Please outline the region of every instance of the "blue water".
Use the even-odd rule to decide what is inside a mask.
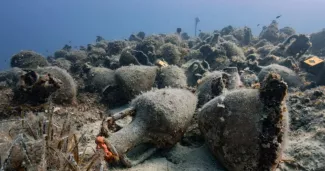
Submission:
[[[130,34],[140,31],[144,31],[148,34],[157,33],[164,33],[175,32],[176,27],[181,27],[186,32],[194,35],[194,17],[200,17],[199,29],[203,31],[210,31],[221,28],[228,25],[238,26],[248,26],[252,28],[254,34],[258,34],[262,25],[267,25],[278,15],[284,15],[279,19],[280,27],[290,26],[296,29],[300,33],[309,33],[317,31],[325,27],[325,12],[324,8],[325,4],[325,0],[0,0],[0,70],[9,67],[10,58],[13,54],[22,50],[34,50],[46,56],[51,54],[56,50],[61,48],[70,41],[72,46],[79,45],[85,45],[94,41],[97,35],[101,35],[107,40],[128,38]],[[258,28],[256,24],[262,24]]]

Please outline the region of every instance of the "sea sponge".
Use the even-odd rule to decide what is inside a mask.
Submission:
[[[198,115],[198,121],[200,129],[205,138],[207,144],[214,156],[229,170],[235,171],[270,170],[275,171],[276,167],[280,161],[284,147],[288,130],[288,114],[286,111],[285,97],[287,92],[287,85],[275,74],[270,74],[262,84],[260,89],[243,89],[231,91],[224,95],[218,96],[204,105]]]
[[[259,80],[262,81],[264,80],[266,76],[270,73],[275,73],[279,74],[284,81],[285,82],[287,83],[289,87],[298,87],[302,86],[302,82],[298,75],[295,72],[288,68],[277,64],[272,64],[270,65],[262,68],[262,69],[258,75]]]
[[[74,104],[76,103],[77,87],[77,86],[74,80],[69,73],[65,70],[55,66],[53,67],[46,67],[35,69],[36,72],[40,74],[50,74],[54,77],[58,79],[62,82],[62,84],[61,88],[54,93],[52,95],[52,99],[54,103],[59,104]]]
[[[179,64],[179,63],[181,59],[181,53],[179,51],[177,46],[170,43],[167,43],[163,45],[159,48],[159,50],[157,54],[160,57],[158,58],[163,58],[168,64],[172,64],[176,65]]]
[[[16,54],[11,57],[11,67],[27,68],[31,68],[44,67],[49,65],[46,59],[41,55],[33,51],[22,51]]]
[[[149,91],[154,85],[157,73],[158,68],[156,67],[142,66],[125,66],[116,70],[116,78],[115,76],[118,85],[122,88],[123,94],[128,100],[132,99],[137,95],[141,94],[142,92]]]
[[[73,62],[85,60],[87,57],[87,53],[85,51],[77,50],[73,50],[75,51],[71,51],[67,54],[65,58],[70,61]]]
[[[187,81],[186,83],[187,78],[185,74],[184,70],[183,70],[177,66],[171,65],[169,65],[169,66],[161,68],[159,72],[158,78],[158,88],[172,87],[173,88],[186,88],[187,86]]]
[[[109,42],[106,50],[108,55],[116,55],[121,53],[123,49],[127,47],[127,42],[125,41],[118,41],[120,40],[117,41]]]
[[[88,91],[92,92],[96,92],[103,93],[101,92],[105,89],[104,88],[110,85],[116,85],[115,76],[115,71],[112,70],[107,68],[101,67],[90,67],[88,72],[87,74],[87,78],[85,81],[86,87]]]

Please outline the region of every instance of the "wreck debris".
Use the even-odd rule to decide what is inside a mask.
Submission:
[[[258,77],[260,81],[264,80],[268,73],[275,73],[279,74],[284,81],[288,84],[288,87],[298,87],[298,88],[303,85],[301,80],[297,74],[295,72],[288,68],[283,66],[281,66],[277,64],[273,64],[262,68],[263,69],[259,72]]]
[[[310,56],[312,57],[308,57],[307,59],[303,61],[302,66],[302,67],[307,70],[306,71],[316,75],[323,69],[324,64],[324,60],[316,56]]]
[[[116,150],[123,164],[129,167],[136,165],[151,156],[157,149],[170,147],[176,144],[181,138],[188,126],[195,111],[197,100],[196,96],[187,90],[177,89],[162,89],[158,90],[154,90],[143,94],[134,99],[131,106],[132,108],[114,116],[110,120],[114,120],[129,114],[130,111],[135,111],[135,115],[134,119],[130,124],[118,131],[110,135],[105,142],[107,143],[108,147],[114,147]],[[131,151],[134,148],[142,144],[148,144],[146,143],[152,144],[152,147],[145,152],[141,152],[136,160],[132,160],[127,156],[127,152]]]
[[[298,34],[300,35],[293,35],[288,38],[287,39],[282,45],[286,47],[286,54],[289,56],[293,56],[294,58],[298,58],[305,54],[306,52],[312,45],[309,39],[306,35],[302,34]],[[294,39],[294,41],[291,40]]]
[[[124,96],[129,100],[133,99],[135,97],[145,91],[149,91],[153,86],[155,81],[158,69],[157,67],[142,66],[138,66],[134,65],[136,66],[130,66],[122,67],[116,70],[115,72],[116,76],[115,77],[118,84],[121,88]]]
[[[217,97],[205,104],[199,114],[199,123],[200,129],[205,138],[208,145],[211,151],[220,162],[229,170],[239,171],[252,170],[275,170],[281,159],[282,153],[286,138],[285,136],[288,129],[288,115],[286,112],[286,106],[284,101],[287,91],[287,85],[281,81],[279,76],[275,74],[269,74],[262,83],[260,89],[244,89],[231,91],[225,95]],[[239,107],[242,110],[238,111]]]
[[[195,86],[197,85],[199,80],[204,76],[204,74],[208,73],[210,69],[208,62],[204,61],[199,61],[197,60],[193,62],[192,63],[186,70],[185,73],[187,77],[187,84],[190,86]]]
[[[76,99],[77,91],[77,87],[76,83],[71,75],[65,70],[58,67],[43,67],[45,68],[40,68],[33,70],[37,73],[40,74],[44,74],[48,73],[52,76],[58,79],[62,82],[62,85],[60,89],[54,93],[53,92],[52,98],[53,102],[57,104],[75,104],[77,103]]]
[[[33,51],[22,51],[18,53],[11,57],[11,67],[26,68],[30,68],[45,67],[49,65],[46,59],[47,58],[45,58],[39,54]]]
[[[200,106],[204,105],[206,103],[215,97],[220,95],[225,92],[226,88],[226,84],[227,80],[228,77],[226,73],[215,71],[213,72],[208,74],[204,77],[200,81],[197,88],[198,104]]]
[[[173,65],[169,65],[169,66],[161,68],[157,77],[158,81],[158,88],[164,88],[168,87],[177,88],[186,88],[187,86],[186,77],[185,73],[182,69],[177,66]]]
[[[35,104],[43,103],[47,102],[47,101],[51,94],[60,89],[62,84],[61,81],[54,77],[50,74],[42,75],[37,74],[35,71],[30,71],[25,74],[21,76],[20,80],[14,93],[15,93],[14,99],[18,100],[21,103],[27,103],[29,102]]]
[[[2,100],[0,112],[3,117],[16,117],[20,115],[31,114],[35,116],[42,115],[48,111],[46,107],[53,100],[54,104],[59,105],[54,112],[61,118],[65,111],[73,111],[74,120],[79,129],[87,129],[90,122],[99,126],[107,108],[123,107],[134,98],[145,96],[147,93],[166,90],[170,88],[178,88],[196,95],[200,114],[201,107],[207,113],[217,114],[217,121],[212,125],[198,125],[196,114],[192,119],[186,132],[179,131],[176,137],[183,135],[180,145],[182,149],[203,145],[203,135],[198,128],[215,133],[207,136],[216,136],[207,143],[219,141],[224,148],[214,147],[219,152],[223,150],[230,153],[217,155],[222,156],[225,164],[241,168],[240,162],[257,161],[261,164],[251,163],[250,167],[257,167],[259,171],[272,164],[259,160],[252,160],[251,154],[259,152],[263,157],[272,161],[277,158],[274,144],[282,138],[282,133],[277,132],[281,124],[276,114],[283,113],[283,106],[279,102],[283,95],[284,81],[292,98],[289,108],[293,131],[290,137],[290,148],[284,152],[295,159],[290,166],[305,170],[321,169],[324,156],[321,152],[324,148],[318,145],[323,142],[323,118],[324,100],[323,96],[325,81],[324,77],[325,73],[324,60],[325,47],[324,30],[311,34],[299,34],[291,27],[278,28],[278,21],[273,21],[270,25],[264,27],[259,37],[254,37],[250,28],[246,26],[237,28],[231,26],[209,32],[205,29],[194,36],[189,36],[182,28],[175,29],[176,33],[166,34],[147,35],[143,32],[135,33],[125,40],[105,40],[100,35],[86,46],[77,46],[70,43],[46,58],[34,51],[21,51],[12,57],[11,70],[0,72],[0,96]],[[165,113],[177,113],[170,118],[181,118],[177,114],[182,113],[185,108],[177,108],[177,104],[187,104],[188,97],[175,98],[175,91],[167,93],[158,93],[153,100],[146,96],[147,103],[138,103],[123,111],[110,116],[102,122],[101,133],[96,142],[103,148],[115,154],[114,161],[121,160],[126,166],[132,166],[148,158],[158,149],[173,146],[174,141],[170,140],[174,135],[173,129],[165,129]],[[16,143],[11,160],[18,160],[17,165],[33,170],[29,165],[34,153],[29,153],[27,158],[20,150],[28,150],[27,146],[37,142],[29,138],[39,139],[49,121],[42,119],[40,130],[30,131],[23,137],[24,143]],[[129,149],[117,142],[118,137],[126,142],[129,136],[125,132],[143,135],[142,129],[131,130],[128,125],[132,121],[142,124],[152,121],[146,129],[155,135],[143,136],[147,141],[140,145],[129,143],[136,146]],[[49,150],[61,158],[46,162],[57,166],[62,165],[62,159],[71,162],[63,170],[81,168],[77,156],[71,153],[62,154],[57,150]],[[82,142],[81,148],[87,143],[94,145],[95,134],[90,133]],[[2,142],[8,143],[12,139],[0,138],[0,150],[5,149]],[[196,166],[197,162],[184,167],[177,165],[180,170]],[[11,135],[16,135],[26,130],[17,129],[16,132],[9,131]],[[310,137],[297,141],[305,132]],[[25,122],[25,129],[36,126]],[[146,119],[138,121],[139,112],[147,113],[139,116]],[[69,135],[60,138],[73,140],[73,136]],[[64,152],[68,149],[67,145],[60,145]],[[317,88],[316,95],[303,96],[313,92]],[[186,118],[176,124],[175,128],[188,119]],[[104,170],[106,165],[101,162],[101,169]],[[203,154],[207,156],[209,152],[205,150]],[[273,130],[278,137],[271,135]],[[8,134],[3,130],[0,135]],[[281,171],[288,169],[280,166]],[[154,104],[159,104],[157,108],[153,108]],[[281,75],[281,80],[274,73]],[[249,89],[241,89],[243,85]],[[14,103],[20,98],[19,104]],[[94,151],[88,150],[87,155]],[[101,137],[109,136],[106,140]],[[163,112],[157,110],[164,108]],[[194,142],[200,139],[200,143]],[[235,159],[230,161],[233,155]],[[7,119],[0,122],[5,123]],[[309,156],[305,155],[307,150]]]

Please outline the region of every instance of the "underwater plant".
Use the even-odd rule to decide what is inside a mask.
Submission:
[[[3,162],[0,169],[5,171],[14,170],[69,170],[76,171],[83,170],[88,171],[93,168],[95,164],[99,162],[101,155],[98,151],[91,156],[86,158],[85,151],[80,151],[80,142],[85,138],[82,136],[78,139],[76,134],[72,129],[70,117],[68,115],[63,125],[58,126],[54,117],[55,109],[49,101],[49,107],[48,111],[45,115],[35,116],[32,114],[23,118],[20,124],[17,125],[10,130],[13,141],[3,156]],[[90,148],[88,146],[84,149]]]

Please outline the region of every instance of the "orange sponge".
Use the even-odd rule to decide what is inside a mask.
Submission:
[[[110,148],[108,148],[105,142],[105,141],[104,137],[100,136],[98,136],[95,141],[97,145],[96,149],[99,150],[99,149],[103,149],[105,154],[105,156],[104,157],[107,162],[112,162],[116,160],[117,156],[113,154]]]

